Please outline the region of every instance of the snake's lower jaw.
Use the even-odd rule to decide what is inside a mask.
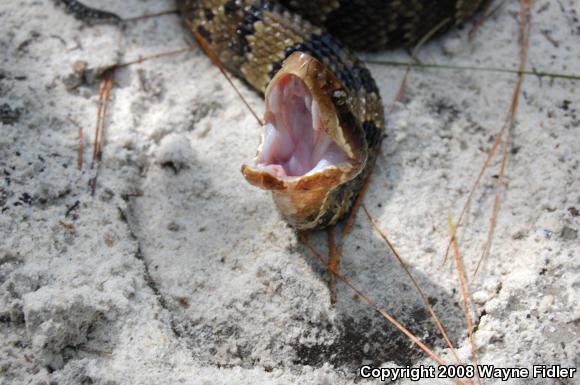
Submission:
[[[309,174],[301,176],[279,176],[268,167],[247,163],[242,165],[241,170],[244,176],[249,183],[257,187],[267,190],[290,193],[295,191],[304,192],[324,190],[329,190],[340,184],[350,181],[353,177],[354,166],[346,161],[345,163],[335,166],[330,166]]]
[[[284,219],[292,226],[299,229],[316,228],[316,219],[319,215],[329,193],[338,186],[351,180],[355,168],[349,163],[345,163],[338,166],[330,166],[311,174],[298,177],[283,177],[276,175],[271,171],[262,167],[249,164],[242,165],[242,172],[247,181],[253,185],[267,190],[271,190],[278,210]]]

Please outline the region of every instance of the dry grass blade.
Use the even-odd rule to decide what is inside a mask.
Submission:
[[[465,272],[461,255],[460,254],[457,239],[454,235],[452,235],[453,248],[455,257],[456,267],[459,277],[463,300],[468,331],[468,336],[471,348],[473,360],[477,366],[477,349],[473,337],[473,324],[471,314],[471,309],[469,301],[469,293],[467,283],[465,277]],[[453,221],[450,213],[448,216],[448,222],[449,234],[455,234],[453,226]],[[482,385],[478,374],[476,370],[477,378],[480,385]]]
[[[530,5],[530,0],[520,0],[519,41],[520,41],[519,64],[519,71],[510,106],[508,123],[509,127],[507,138],[503,148],[501,164],[496,186],[496,191],[489,226],[487,238],[482,254],[478,261],[473,277],[475,278],[483,261],[490,252],[494,232],[500,205],[500,196],[504,182],[505,172],[506,167],[509,156],[509,150],[513,135],[514,130],[516,113],[519,102],[519,97],[524,74],[523,73],[525,66],[529,44],[529,36],[531,24],[530,20],[531,16],[529,11]]]
[[[463,364],[463,362],[459,356],[455,347],[445,330],[439,319],[436,315],[424,292],[410,271],[400,255],[378,224],[375,218],[370,213],[364,205],[363,208],[369,220],[374,228],[381,237],[389,249],[394,255],[405,272],[410,279],[417,290],[438,329],[441,333],[457,362]]]
[[[415,335],[388,313],[379,307],[375,302],[370,299],[366,293],[356,287],[344,276],[338,272],[332,271],[329,269],[334,276],[352,290],[357,296],[363,300],[383,317],[404,334],[414,343],[418,346],[436,362],[441,365],[447,365],[446,361],[418,339]],[[308,249],[322,264],[326,266],[326,262],[324,258],[314,247],[309,241],[303,232],[299,232],[298,236],[300,240]],[[455,382],[459,384],[465,385],[465,382],[459,379],[455,379]]]

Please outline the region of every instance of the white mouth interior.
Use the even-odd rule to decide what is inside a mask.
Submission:
[[[328,167],[334,166],[349,161],[346,153],[326,134],[317,101],[312,96],[305,83],[299,78],[293,75],[289,75],[281,78],[271,86],[266,96],[266,119],[264,140],[261,153],[256,163],[256,167],[268,170],[275,175],[282,177],[298,177],[314,173]]]

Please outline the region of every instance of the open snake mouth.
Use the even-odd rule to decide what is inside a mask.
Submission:
[[[270,172],[279,177],[299,177],[315,173],[328,167],[337,166],[350,160],[347,155],[333,140],[326,132],[324,122],[318,102],[312,95],[306,84],[297,75],[288,74],[276,79],[275,83],[271,84],[266,94],[266,108],[264,134],[261,151],[256,160],[256,167]]]
[[[247,181],[255,186],[272,191],[275,203],[285,220],[293,226],[305,229],[318,227],[323,213],[332,213],[338,218],[348,206],[343,204],[343,199],[350,199],[347,192],[337,199],[332,193],[340,186],[353,180],[364,169],[368,156],[368,149],[363,130],[355,115],[353,106],[343,85],[333,73],[322,63],[306,53],[296,51],[286,58],[281,68],[265,89],[265,116],[256,157],[252,161],[242,165],[241,170]],[[334,216],[323,220],[334,221]]]
[[[270,82],[265,91],[265,116],[256,157],[250,162],[244,164],[241,171],[248,182],[258,187],[281,193],[305,192],[309,190],[308,198],[299,194],[287,196],[295,200],[308,201],[312,211],[316,210],[314,202],[320,205],[327,193],[340,184],[348,182],[360,172],[366,161],[367,153],[362,132],[345,111],[343,102],[340,109],[336,106],[335,90],[342,89],[341,83],[323,64],[307,54],[295,51],[284,62],[283,66]]]

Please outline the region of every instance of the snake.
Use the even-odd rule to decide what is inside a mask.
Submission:
[[[287,223],[298,230],[317,230],[336,224],[350,210],[373,169],[384,136],[385,114],[379,90],[370,72],[354,51],[376,51],[399,45],[411,46],[452,26],[459,26],[476,11],[485,0],[176,0],[182,20],[208,54],[217,59],[217,63],[264,97],[265,109],[256,157],[241,166],[242,174],[250,184],[271,191],[278,211]],[[116,15],[87,7],[75,0],[60,0],[68,9],[81,18],[99,21],[117,19]]]
[[[284,220],[298,230],[320,229],[336,223],[350,210],[375,163],[384,133],[385,118],[380,93],[370,72],[354,52],[358,50],[375,51],[401,44],[411,46],[440,27],[460,25],[480,7],[481,0],[251,0],[178,0],[179,11],[184,22],[227,70],[264,96],[265,110],[258,148],[254,159],[242,165],[241,170],[247,181],[253,185],[271,191],[277,208]]]

